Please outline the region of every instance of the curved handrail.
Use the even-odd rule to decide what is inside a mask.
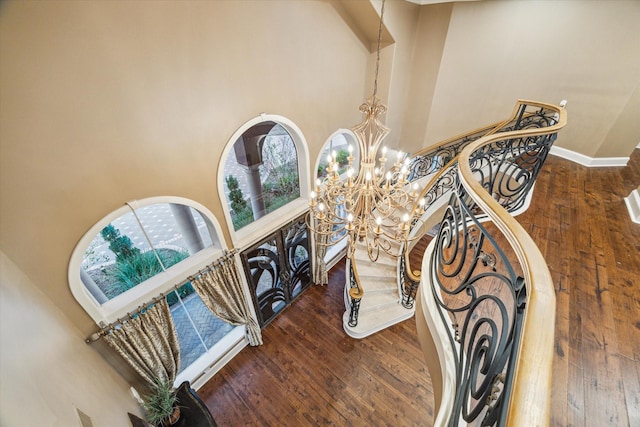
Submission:
[[[507,119],[449,139],[420,151],[413,157],[434,155],[445,147],[456,144],[457,149],[463,150],[467,147],[472,146],[476,143],[493,135],[484,146],[498,140],[507,139],[533,137],[531,136],[554,134],[566,124],[566,110],[564,110],[565,100],[561,103],[560,107],[551,104],[522,99],[517,101],[512,113]],[[430,193],[448,171],[457,166],[459,154],[457,154],[447,163],[439,168],[437,172],[424,187],[413,208],[413,213],[419,208],[418,201]],[[508,204],[512,199],[504,199],[502,203],[506,205],[509,212],[514,212],[524,204],[524,197],[530,190],[534,180],[531,180],[530,185],[517,189],[520,196],[515,204]],[[408,247],[404,252],[404,258],[406,279],[412,282],[419,282],[421,276],[417,270],[411,266]],[[559,117],[539,116],[540,111],[552,112]],[[545,125],[540,127],[540,123],[530,121],[533,117],[542,117]],[[443,194],[439,194],[436,198],[428,199],[427,203],[432,203]],[[539,109],[532,112],[527,110],[527,106]],[[472,137],[484,132],[484,135],[477,138]],[[556,124],[549,124],[550,117]],[[532,132],[533,129],[541,129],[537,132]],[[533,178],[537,175],[537,171],[535,171]],[[492,186],[496,182],[490,182]],[[535,127],[530,127],[533,123]],[[499,182],[499,186],[504,184]],[[454,188],[451,184],[449,188]]]
[[[512,390],[507,417],[507,425],[528,426],[548,425],[549,421],[551,398],[552,370],[555,320],[555,292],[553,282],[544,257],[532,239],[514,217],[507,212],[485,189],[475,178],[470,163],[471,155],[480,148],[491,144],[497,140],[518,136],[523,131],[513,131],[497,135],[484,137],[466,147],[461,153],[458,166],[462,184],[472,199],[491,220],[507,239],[522,267],[527,290],[527,306],[522,326],[522,338],[519,343]],[[557,131],[565,126],[567,119],[566,110],[558,109],[558,123],[546,128],[525,131],[526,135],[541,135]],[[537,103],[538,105],[553,108],[550,104]]]
[[[466,146],[480,138],[494,134],[521,128],[520,126],[526,125],[526,118],[536,115],[534,113],[527,113],[523,107],[532,106],[543,109],[548,108],[553,109],[554,105],[530,100],[518,99],[510,115],[507,119],[470,131],[462,133],[427,147],[411,155],[412,161],[409,167],[409,175],[408,179],[410,183],[418,177],[420,173],[433,172],[437,169],[443,168],[445,164],[457,156],[462,150]],[[434,159],[440,156],[444,157],[444,161],[439,164],[433,164]],[[427,163],[423,163],[422,159],[426,159]]]
[[[521,269],[522,277],[517,278],[510,266],[511,279],[507,280],[515,293],[514,302],[518,308],[520,326],[515,333],[509,354],[508,377],[497,375],[491,378],[492,396],[496,403],[487,403],[494,423],[503,422],[507,425],[528,426],[548,425],[549,420],[555,317],[555,293],[553,283],[544,258],[531,238],[501,203],[488,192],[483,168],[491,168],[491,163],[477,162],[497,152],[489,148],[494,144],[504,150],[510,150],[510,146],[501,142],[536,136],[555,135],[566,123],[566,110],[550,104],[526,101],[530,104],[555,111],[554,124],[541,128],[527,128],[486,135],[466,146],[459,155],[458,164],[459,189],[452,197],[448,213],[448,229],[440,233],[437,243],[448,246],[459,232],[462,239],[475,248],[475,257],[465,278],[444,274],[448,255],[438,253],[438,244],[431,244],[427,251],[432,253],[431,257],[425,257],[425,265],[429,265],[430,277],[425,279],[435,281],[452,280],[457,292],[467,290],[473,293],[472,282],[466,281],[488,275],[469,276],[479,261],[490,268],[497,264],[482,249],[482,239],[486,239],[497,249],[498,257],[509,264],[508,256],[496,246],[489,232],[479,224],[490,221],[506,240]],[[457,395],[455,403],[449,395],[452,380],[458,384],[466,381],[458,367],[470,362],[452,362],[455,352],[468,343],[459,341],[458,318],[451,319],[440,312],[440,320],[427,320],[425,308],[420,306],[417,311],[418,329],[434,382],[434,391],[438,408],[437,425],[456,425],[466,395]],[[429,299],[426,288],[436,293],[444,290],[422,286],[420,305]],[[436,301],[433,295],[427,305],[433,309],[444,300]],[[439,341],[432,339],[434,335],[441,336],[445,329],[449,337],[446,341],[441,337]],[[456,209],[463,209],[467,213],[455,219]],[[496,410],[503,415],[496,415],[495,405],[504,404],[507,408]],[[545,146],[540,157],[543,162],[549,147]],[[463,333],[468,327],[465,319]],[[545,141],[550,146],[553,139]],[[452,363],[456,365],[452,375]]]

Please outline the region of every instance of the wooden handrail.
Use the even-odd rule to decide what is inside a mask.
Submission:
[[[356,288],[352,288],[350,282],[349,295],[352,299],[361,299],[364,295],[364,290],[361,286],[356,264],[353,258],[350,258],[350,264],[349,262],[350,268],[353,272]]]
[[[466,145],[460,152],[457,159],[457,171],[459,183],[458,193],[451,203],[463,203],[473,215],[481,214],[480,221],[490,221],[508,244],[513,262],[517,261],[522,271],[522,277],[515,282],[525,285],[525,304],[521,319],[520,336],[514,343],[517,349],[508,368],[509,375],[507,381],[510,387],[505,398],[505,410],[499,418],[507,426],[548,426],[550,421],[550,412],[555,320],[555,290],[546,262],[532,239],[509,212],[487,190],[487,176],[482,173],[485,159],[495,159],[500,162],[501,144],[493,145],[499,141],[520,141],[539,136],[546,139],[540,140],[548,148],[541,152],[539,162],[543,161],[556,133],[566,125],[567,115],[565,109],[551,104],[523,100],[519,100],[510,119],[487,131],[487,134]],[[461,402],[455,388],[460,379],[456,379],[453,366],[455,344],[452,338],[444,338],[447,334],[458,333],[458,324],[448,325],[435,312],[440,310],[434,297],[438,291],[422,285],[416,311],[418,333],[434,384],[436,425],[449,425],[451,416],[458,417]],[[523,105],[538,108],[545,112],[540,118],[554,118],[544,123],[549,125],[514,130],[508,126],[514,119],[521,124],[518,115],[526,119],[535,116],[536,112],[529,114]],[[436,264],[438,256],[425,257],[423,268],[428,268],[429,274],[422,273],[422,281],[449,280],[442,276]],[[427,249],[428,253],[440,254],[435,252],[440,241],[434,240]],[[493,160],[486,160],[492,174],[500,172],[493,165]],[[458,282],[451,276],[452,284],[459,289],[465,289],[462,282]],[[530,172],[533,181],[541,163]],[[448,229],[447,236],[456,231]],[[493,180],[488,187],[492,191]],[[452,395],[458,403],[453,404]],[[527,126],[535,121],[527,121]],[[411,272],[409,264],[406,269]]]
[[[535,243],[513,216],[508,213],[482,186],[474,177],[469,162],[472,153],[481,147],[488,145],[498,140],[517,137],[541,135],[556,132],[566,125],[567,117],[566,110],[549,104],[526,101],[528,104],[556,110],[559,116],[557,124],[545,128],[501,133],[483,137],[464,148],[460,156],[458,168],[462,184],[479,207],[488,215],[499,230],[504,234],[515,253],[522,267],[527,290],[527,308],[524,317],[515,370],[512,392],[509,404],[507,425],[520,426],[544,426],[549,424],[550,412],[555,319],[555,292],[553,282],[545,260]]]
[[[452,144],[472,135],[476,135],[479,133],[486,132],[484,136],[480,137],[476,140],[468,143],[465,147],[473,146],[477,147],[487,145],[496,140],[503,139],[508,139],[509,136],[530,136],[546,134],[556,132],[566,124],[566,110],[558,107],[552,104],[529,100],[519,99],[516,103],[510,115],[507,119],[474,130],[469,132],[463,133],[430,146],[420,151],[411,157],[425,156],[436,152],[441,148]],[[498,133],[498,131],[513,122],[517,117],[523,105],[536,107],[556,111],[559,116],[557,124],[542,128],[537,132],[532,129]],[[423,198],[448,170],[458,162],[459,155],[453,158],[441,168],[436,173],[423,188],[412,210],[412,217],[418,208],[418,201]],[[413,281],[419,282],[421,275],[419,270],[414,270],[411,266],[408,247],[404,254],[407,277]],[[525,113],[524,118],[532,115],[535,113]],[[495,138],[485,139],[493,135]],[[479,142],[486,139],[486,143]]]

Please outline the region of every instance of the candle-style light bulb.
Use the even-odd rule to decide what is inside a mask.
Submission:
[[[376,217],[375,221],[376,225],[374,232],[378,235],[382,234],[381,223],[382,225],[382,218],[380,217]]]
[[[408,231],[409,227],[409,216],[406,212],[402,217],[402,223],[400,226],[402,231]]]
[[[353,222],[353,216],[350,212],[347,216],[347,223],[345,226],[346,230],[348,231],[352,231],[354,227]]]

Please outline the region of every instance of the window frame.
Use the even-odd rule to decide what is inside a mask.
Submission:
[[[218,193],[223,212],[227,225],[227,229],[234,247],[241,249],[248,247],[260,238],[281,227],[293,218],[297,217],[307,210],[309,205],[311,184],[309,171],[310,165],[308,146],[302,132],[295,123],[283,116],[263,113],[251,119],[238,128],[228,141],[223,150],[218,167],[217,181]],[[273,122],[283,127],[291,137],[297,153],[299,185],[300,196],[275,210],[237,230],[234,229],[229,206],[224,189],[224,173],[226,161],[239,137],[252,127],[265,122]]]
[[[92,226],[82,237],[73,250],[68,269],[68,276],[69,286],[73,295],[76,300],[98,326],[105,326],[116,321],[159,295],[171,292],[174,286],[185,282],[186,277],[207,266],[213,260],[223,255],[223,251],[227,246],[221,227],[212,212],[202,205],[190,199],[172,196],[159,196],[129,202],[106,215]],[[131,212],[131,208],[136,209],[151,205],[164,203],[171,203],[184,205],[192,208],[199,212],[204,218],[212,238],[213,245],[203,249],[175,265],[119,295],[101,304],[100,304],[85,286],[80,277],[80,271],[84,254],[90,243],[103,228],[126,213]]]
[[[314,169],[314,183],[318,178],[317,171],[321,161],[323,160],[322,155],[326,148],[331,142],[336,135],[344,135],[348,143],[353,144],[354,149],[354,153],[357,153],[357,157],[353,160],[359,164],[360,158],[359,147],[357,138],[354,132],[349,129],[338,129],[327,138],[321,147],[316,159]],[[344,239],[336,244],[327,248],[324,260],[328,268],[332,267],[334,264],[346,254],[346,239]],[[315,249],[315,245],[313,245],[313,256],[316,257]],[[346,176],[346,172],[340,175],[341,179]],[[356,169],[356,174],[359,172]]]

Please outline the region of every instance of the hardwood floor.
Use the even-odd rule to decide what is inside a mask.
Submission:
[[[332,269],[329,284],[325,286],[313,286],[263,330],[264,345],[259,347],[247,347],[206,384],[198,392],[210,409],[219,426],[253,425],[258,426],[348,425],[425,425],[425,418],[432,419],[433,399],[429,376],[422,359],[422,353],[416,339],[415,322],[407,321],[362,340],[355,340],[347,336],[342,329],[344,266],[343,260]]]
[[[625,168],[588,168],[551,156],[543,168],[537,182],[531,208],[518,218],[544,254],[556,287],[557,305],[552,413],[551,424],[555,426],[640,426],[640,226],[631,221],[623,199],[640,184],[640,150],[636,149]]]
[[[621,168],[587,168],[553,156],[549,157],[538,178],[531,208],[517,219],[532,236],[544,254],[556,286],[557,303],[552,414],[551,426],[640,426],[640,225],[631,222],[623,199],[640,184],[640,150],[635,150],[628,166]],[[220,426],[330,425],[366,425],[429,426],[433,419],[433,401],[430,382],[417,341],[414,320],[409,320],[362,340],[351,339],[342,330],[344,264],[340,263],[331,271],[329,285],[312,287],[263,330],[264,346],[247,347],[198,391]]]

